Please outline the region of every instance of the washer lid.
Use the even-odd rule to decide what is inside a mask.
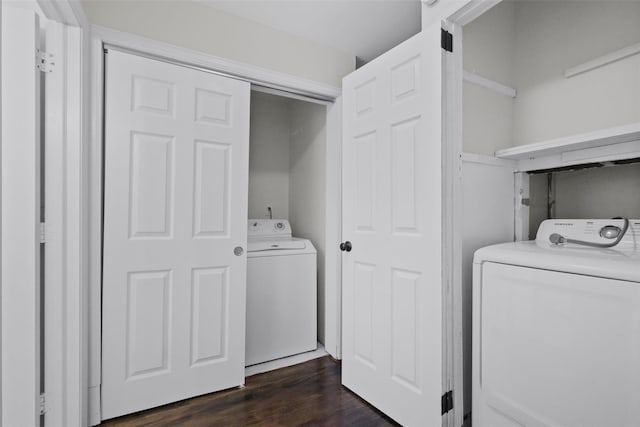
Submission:
[[[623,220],[579,219],[544,220],[539,229],[535,241],[516,242],[487,246],[476,251],[474,255],[474,263],[493,262],[569,273],[631,281],[640,282],[640,220],[630,220],[628,229],[619,244],[610,248],[599,248],[573,243],[556,244],[550,235],[556,233],[565,238],[596,243],[606,243],[613,240],[605,234],[609,227],[620,228],[623,224]]]
[[[287,250],[302,250],[306,249],[306,240],[302,239],[254,239],[247,242],[247,251],[250,252],[268,251]]]
[[[482,248],[476,251],[474,257],[474,264],[480,264],[487,262],[492,262],[562,272],[630,281],[640,282],[640,250],[634,249],[628,250],[612,249],[600,249],[584,247],[571,247],[555,245],[532,241],[499,244]]]

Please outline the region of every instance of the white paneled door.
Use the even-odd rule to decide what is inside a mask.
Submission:
[[[105,161],[102,362],[102,418],[106,419],[202,394],[244,384],[244,371],[246,267],[246,231],[248,180],[249,110],[250,87],[248,83],[109,49],[106,55],[105,124]]]
[[[0,57],[0,85],[1,89],[0,124],[0,174],[0,382],[0,426],[40,426],[38,399],[40,393],[41,375],[40,367],[41,357],[40,337],[41,267],[39,224],[41,220],[41,74],[36,66],[35,57],[41,45],[40,21],[37,14],[20,2],[3,2],[0,6]]]
[[[441,410],[442,380],[442,298],[441,235],[442,231],[441,150],[441,67],[440,28],[433,27],[417,35],[346,77],[343,83],[343,239],[351,243],[352,250],[343,252],[343,351],[342,378],[343,384],[395,420],[406,426],[438,426],[442,424]]]

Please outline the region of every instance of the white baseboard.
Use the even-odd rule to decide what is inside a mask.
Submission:
[[[328,355],[324,347],[321,343],[318,343],[318,347],[316,350],[295,355],[258,364],[250,366],[245,368],[245,377],[246,377],[294,365],[318,358]]]

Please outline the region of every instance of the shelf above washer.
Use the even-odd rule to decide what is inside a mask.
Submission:
[[[495,155],[497,158],[517,160],[531,159],[549,156],[588,148],[601,147],[635,141],[640,141],[640,123],[634,123],[632,124],[564,137],[500,150],[496,151]]]

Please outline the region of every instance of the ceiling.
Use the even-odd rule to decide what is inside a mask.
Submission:
[[[369,61],[420,31],[421,25],[421,7],[420,0],[197,0],[209,6],[240,17],[260,23],[279,30],[358,57],[360,63]]]

